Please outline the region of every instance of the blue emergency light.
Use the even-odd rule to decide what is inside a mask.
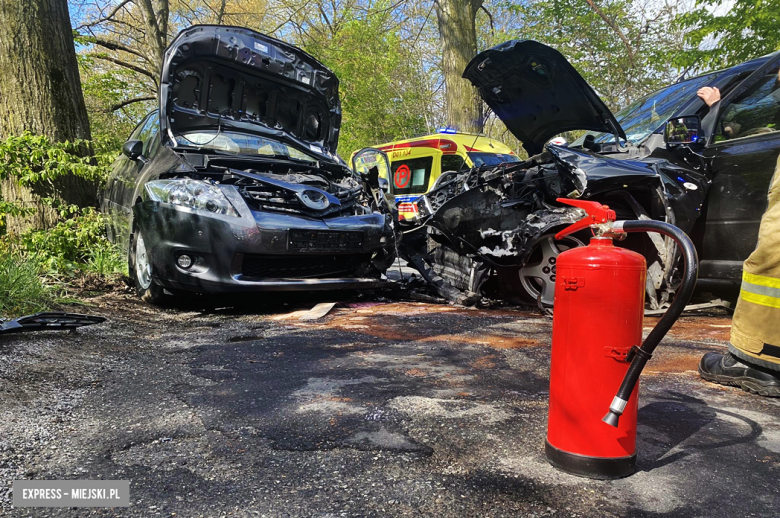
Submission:
[[[457,130],[453,128],[447,127],[442,127],[437,130],[437,133],[444,134],[456,134]]]

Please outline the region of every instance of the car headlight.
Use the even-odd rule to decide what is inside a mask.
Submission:
[[[306,189],[298,195],[302,203],[312,210],[325,210],[330,204],[330,202],[325,194],[319,190]]]
[[[188,179],[175,179],[173,180],[158,180],[149,182],[144,186],[150,198],[156,201],[169,203],[213,214],[219,214],[239,217],[238,213],[224,194],[218,187],[203,181]]]

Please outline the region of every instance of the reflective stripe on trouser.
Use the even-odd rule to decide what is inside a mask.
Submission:
[[[780,279],[743,272],[743,276],[740,295],[745,301],[773,308],[780,308]]]
[[[780,159],[770,185],[768,199],[768,207],[761,220],[757,247],[743,265],[743,277],[741,290],[733,318],[729,350],[740,358],[774,370],[780,370]]]

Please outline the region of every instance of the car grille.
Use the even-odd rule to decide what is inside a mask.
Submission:
[[[356,269],[370,260],[370,254],[348,255],[308,255],[282,256],[246,254],[242,264],[242,274],[247,277],[260,279],[277,278],[322,278],[353,273]]]
[[[364,232],[346,231],[295,230],[288,231],[288,250],[292,251],[313,252],[321,252],[340,251],[344,252],[357,251],[361,251],[363,248]]]
[[[260,185],[243,187],[240,192],[252,210],[257,210],[306,215],[318,217],[329,217],[349,215],[355,214],[359,190],[345,190],[334,194],[341,202],[341,206],[333,205],[322,211],[316,211],[308,208],[292,193],[282,190],[273,190]]]

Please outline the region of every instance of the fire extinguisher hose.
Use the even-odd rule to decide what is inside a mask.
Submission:
[[[652,220],[616,221],[613,227],[617,230],[621,229],[627,233],[642,232],[655,232],[669,237],[675,241],[681,251],[683,259],[683,275],[681,285],[672,303],[640,347],[632,349],[633,357],[627,372],[617,393],[610,406],[609,411],[602,420],[609,425],[617,427],[619,420],[637,383],[643,369],[656,347],[679,317],[690,299],[696,284],[698,268],[698,262],[697,253],[691,240],[682,230],[670,224]]]

